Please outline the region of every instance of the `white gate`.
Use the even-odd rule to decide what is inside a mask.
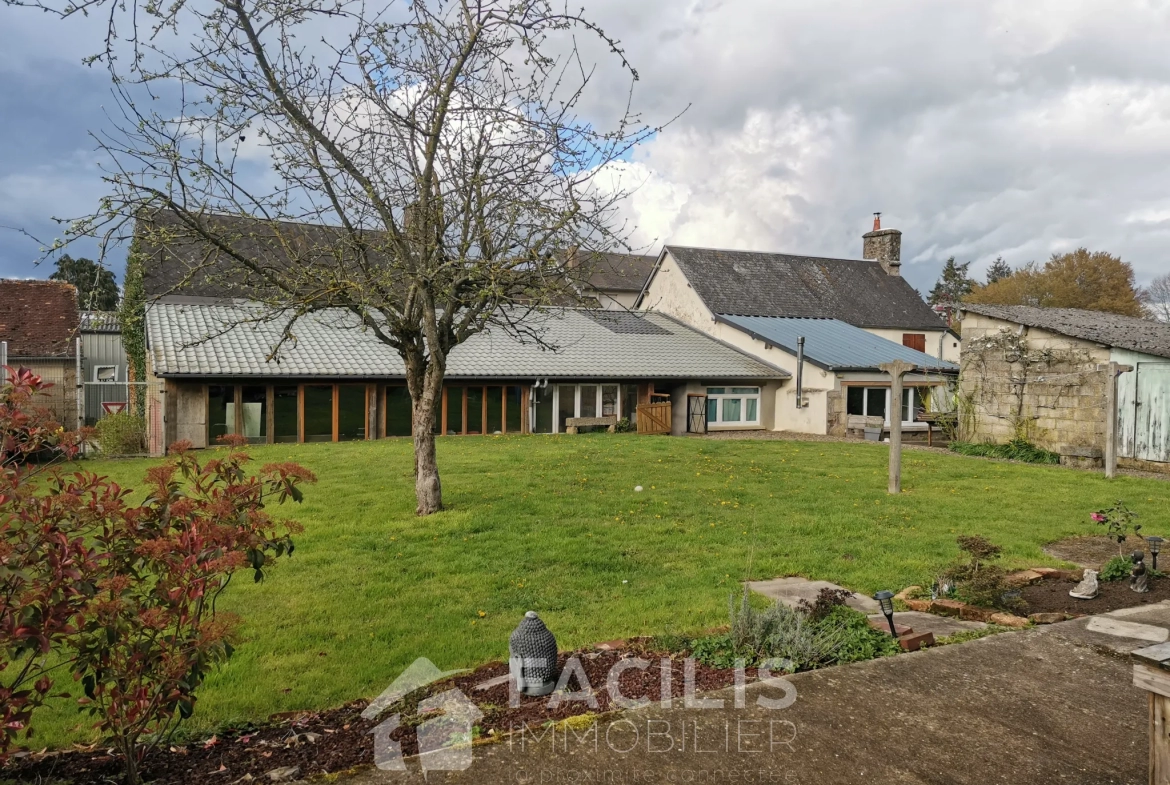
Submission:
[[[1170,462],[1170,362],[1137,362],[1135,366],[1133,383],[1129,385],[1119,385],[1119,456],[1157,462]]]

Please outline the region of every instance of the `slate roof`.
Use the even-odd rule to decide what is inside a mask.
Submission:
[[[586,257],[580,262],[588,268],[587,282],[593,288],[599,290],[637,293],[641,291],[657,260],[657,255],[646,255],[591,252],[579,252],[578,257]]]
[[[108,311],[87,311],[80,311],[80,332],[97,333],[120,333],[121,329],[116,312]]]
[[[713,313],[750,316],[832,318],[860,327],[918,330],[945,328],[944,323],[902,276],[889,276],[877,261],[823,258],[784,254],[671,246],[665,248],[676,261],[695,291]]]
[[[0,280],[0,341],[8,341],[8,355],[13,358],[70,358],[76,356],[74,352],[79,323],[77,292],[74,286],[65,282],[38,280],[10,280]]]
[[[559,348],[555,352],[493,330],[476,335],[453,350],[448,361],[447,378],[528,378],[747,379],[787,378],[789,374],[664,315],[555,309],[546,314],[530,315],[525,325]],[[283,346],[278,361],[266,362],[286,320],[239,325],[240,320],[264,315],[261,305],[240,300],[233,303],[188,303],[161,301],[150,306],[147,313],[148,340],[156,374],[166,376],[342,377],[403,378],[404,366],[396,352],[357,326],[355,317],[342,310],[322,311],[303,318],[292,329],[297,342]]]
[[[780,317],[726,316],[722,315],[716,318],[740,329],[765,342],[781,348],[795,355],[797,351],[797,338],[805,336],[805,356],[808,361],[826,370],[841,371],[862,371],[877,370],[882,363],[900,360],[911,362],[924,369],[954,372],[959,370],[957,365],[901,345],[836,319],[825,319]]]
[[[973,304],[963,303],[961,309],[986,316],[1042,329],[1108,346],[1170,358],[1170,323],[1154,321],[1104,312],[1067,308]]]

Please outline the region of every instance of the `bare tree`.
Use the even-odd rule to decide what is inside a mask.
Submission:
[[[1146,306],[1153,318],[1165,322],[1170,322],[1170,272],[1156,278],[1145,288]]]
[[[138,5],[137,14],[152,15],[156,26],[149,35],[135,27],[122,43],[133,53],[128,71],[117,73],[116,8],[95,0],[82,8],[109,10],[111,37],[102,55],[117,74],[118,126],[98,136],[110,162],[105,174],[111,192],[97,213],[72,225],[71,236],[97,236],[104,247],[133,233],[137,249],[202,248],[184,280],[202,279],[265,305],[253,320],[281,320],[284,340],[295,336],[296,320],[324,308],[340,308],[402,357],[413,409],[417,512],[422,516],[443,508],[433,429],[449,353],[471,335],[492,327],[540,341],[540,335],[524,328],[527,313],[577,296],[572,278],[588,272],[565,262],[578,249],[625,248],[626,230],[616,211],[627,190],[608,166],[653,132],[631,111],[628,95],[610,129],[602,130],[576,113],[596,74],[576,45],[579,33],[612,54],[632,87],[637,77],[617,42],[580,14],[556,9],[550,0],[420,0],[370,8],[361,0],[220,0]],[[254,216],[249,223],[224,216]]]

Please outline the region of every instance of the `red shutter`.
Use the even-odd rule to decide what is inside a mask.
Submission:
[[[903,346],[925,353],[926,349],[926,334],[921,334],[906,333],[902,335]]]

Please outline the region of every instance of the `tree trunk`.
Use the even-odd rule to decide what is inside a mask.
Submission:
[[[424,393],[422,400],[412,400],[412,412],[417,508],[415,513],[421,517],[442,510],[441,483],[436,459],[434,425],[435,419],[435,406],[426,400],[429,396]]]

